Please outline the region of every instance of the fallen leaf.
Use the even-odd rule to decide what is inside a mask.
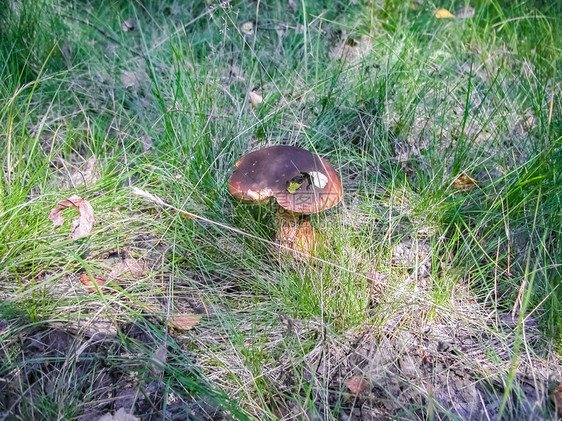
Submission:
[[[200,322],[201,316],[202,315],[190,313],[189,312],[182,315],[174,316],[169,319],[168,323],[170,327],[177,330],[184,331],[190,330]]]
[[[142,259],[127,258],[122,261],[116,264],[108,275],[108,279],[111,281],[120,280],[126,280],[141,279],[146,277],[149,273],[149,267]]]
[[[193,212],[180,211],[179,213],[181,217],[188,219],[194,218],[192,217],[195,215],[197,214]]]
[[[255,31],[254,27],[254,23],[252,21],[248,21],[248,22],[243,23],[240,27],[241,32],[246,35],[254,35]]]
[[[62,215],[62,210],[68,207],[74,207],[78,208],[79,216],[78,218],[72,221],[70,238],[77,239],[88,236],[93,228],[94,220],[94,213],[93,208],[88,201],[76,195],[73,195],[69,198],[58,202],[56,207],[52,209],[48,217],[52,221],[55,226],[61,226],[64,222],[65,219]]]
[[[456,13],[456,17],[460,19],[464,19],[471,18],[475,16],[475,8],[470,6],[462,6],[462,7],[458,9]]]
[[[298,188],[303,184],[301,183],[290,182],[288,188],[287,186],[287,191],[292,194],[294,194]]]
[[[260,88],[254,88],[249,94],[250,101],[252,105],[253,108],[257,108],[259,104],[261,104],[263,101],[262,93]]]
[[[147,135],[143,135],[140,140],[141,140],[142,145],[143,149],[143,153],[146,153],[150,151],[153,147],[153,141],[151,137]]]
[[[384,290],[388,283],[389,276],[387,273],[371,271],[367,275],[367,279],[372,294],[375,298],[379,298]]]
[[[130,18],[122,22],[122,29],[124,32],[128,32],[133,31],[136,27],[136,19],[132,18]]]
[[[465,174],[460,174],[453,182],[453,187],[458,190],[463,191],[467,191],[472,189],[477,186],[477,181],[471,177]]]
[[[97,160],[95,156],[91,156],[85,163],[82,169],[76,169],[71,176],[72,185],[76,187],[83,184],[85,185],[92,184],[99,180],[99,176],[97,174],[95,170],[97,165]]]
[[[0,335],[5,333],[8,332],[9,328],[9,324],[7,320],[5,319],[0,319]]]
[[[360,375],[355,375],[345,381],[345,384],[348,389],[355,395],[357,395],[364,391],[369,387],[369,383]]]
[[[128,89],[129,88],[134,88],[138,86],[138,80],[136,75],[134,71],[123,70],[121,76],[121,81],[123,84],[124,88]]]
[[[560,383],[554,390],[552,394],[552,400],[554,401],[555,407],[556,410],[558,414],[562,414],[562,383]]]
[[[379,286],[386,285],[386,284],[390,276],[386,273],[373,271],[370,271],[367,275],[367,280],[371,282],[376,285],[381,285]]]
[[[435,14],[435,16],[437,19],[444,18],[454,18],[455,16],[446,9],[439,9]]]
[[[116,411],[114,415],[108,414],[106,414],[99,418],[98,419],[97,421],[140,421],[139,418],[138,418],[131,414],[126,411],[125,408],[121,408],[117,411]]]
[[[296,0],[289,0],[289,6],[293,12],[296,12],[298,7],[295,1]]]
[[[151,358],[150,363],[150,369],[153,375],[158,376],[162,375],[166,364],[167,356],[167,344],[164,343],[159,346],[154,352]]]
[[[90,292],[94,292],[97,290],[95,286],[100,287],[107,283],[107,281],[103,278],[97,275],[92,276],[94,277],[93,281],[87,273],[83,273],[80,277],[79,279],[82,284],[88,287],[88,291]]]

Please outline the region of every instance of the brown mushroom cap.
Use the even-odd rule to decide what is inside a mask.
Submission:
[[[292,146],[280,145],[266,148],[249,153],[240,159],[236,164],[236,169],[230,179],[228,186],[229,191],[237,198],[250,201],[258,201],[272,197],[276,198],[280,206],[294,213],[307,214],[316,213],[334,206],[342,199],[342,186],[339,176],[332,165],[326,160],[307,150]]]

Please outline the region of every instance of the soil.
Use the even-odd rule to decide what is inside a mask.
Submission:
[[[28,399],[43,399],[60,393],[69,394],[76,403],[71,419],[82,421],[96,420],[106,414],[112,414],[124,408],[127,413],[134,414],[144,420],[161,419],[165,407],[166,419],[177,420],[226,419],[212,398],[201,393],[170,394],[161,378],[156,377],[147,356],[162,340],[149,333],[153,331],[148,324],[157,325],[160,321],[148,318],[147,322],[118,324],[109,328],[106,323],[94,324],[84,321],[90,327],[76,332],[77,324],[70,329],[45,325],[19,328],[18,333],[11,336],[0,350],[0,360],[5,361],[9,360],[5,350],[19,346],[20,354],[10,357],[12,367],[15,358],[19,359],[21,368],[8,370],[0,362],[0,420],[27,419],[31,416],[27,403]],[[0,325],[9,327],[10,321],[2,320]],[[26,386],[22,392],[22,385]]]

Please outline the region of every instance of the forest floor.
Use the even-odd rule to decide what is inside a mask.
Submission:
[[[562,413],[562,95],[562,5],[557,2],[383,0],[193,1],[80,0],[65,1],[3,1],[0,12],[0,420],[227,420],[513,420],[557,419]],[[296,258],[276,242],[276,203],[254,205],[236,200],[226,188],[235,164],[246,152],[281,143],[311,150],[330,161],[341,176],[344,194],[340,204],[310,219],[323,241],[310,258]]]

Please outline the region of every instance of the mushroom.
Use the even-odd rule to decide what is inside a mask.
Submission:
[[[292,146],[280,145],[266,148],[252,152],[244,156],[235,164],[236,168],[229,181],[228,190],[238,199],[260,203],[275,197],[280,207],[276,240],[295,251],[294,255],[304,254],[309,256],[316,248],[317,236],[306,216],[335,206],[342,198],[342,187],[339,175],[328,161],[307,150]]]

